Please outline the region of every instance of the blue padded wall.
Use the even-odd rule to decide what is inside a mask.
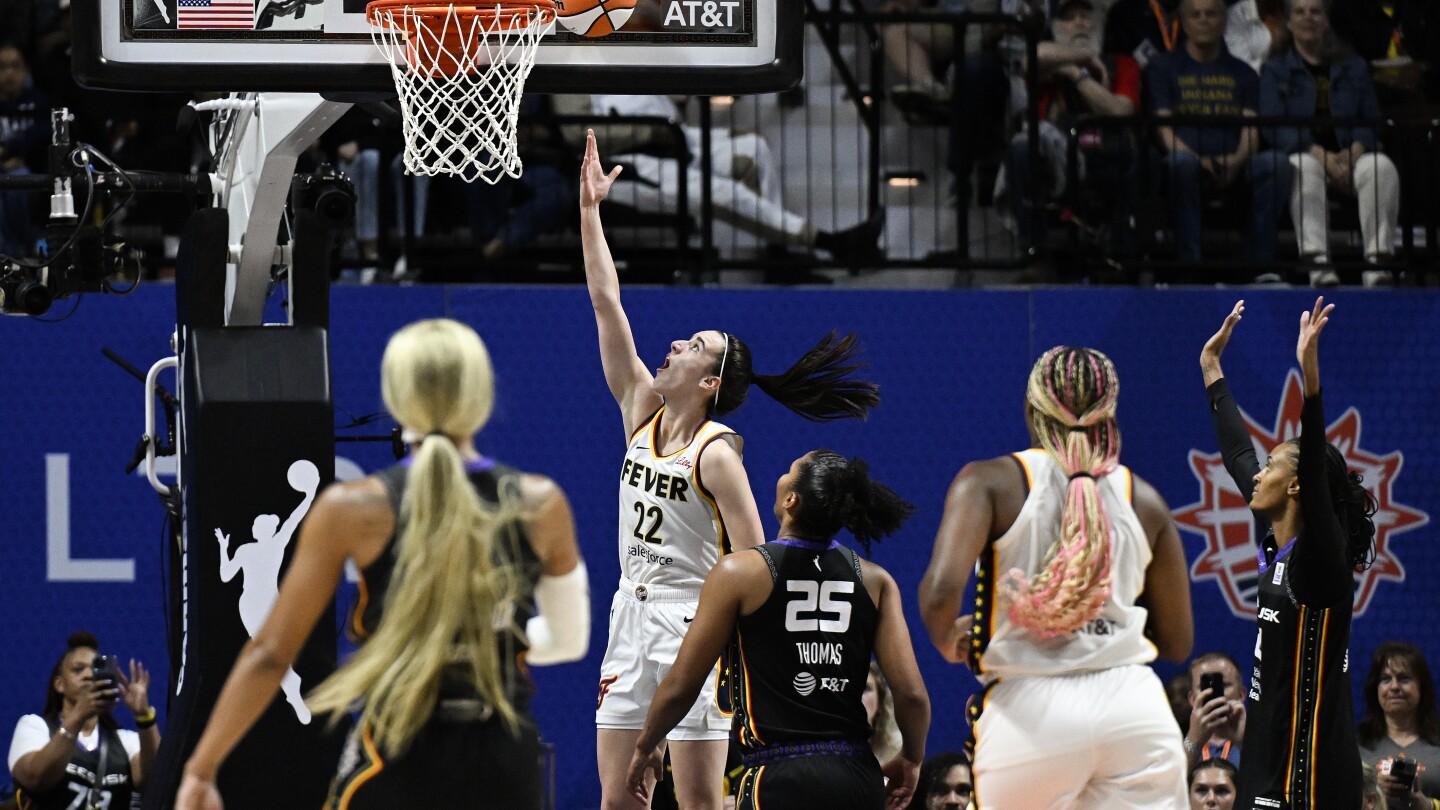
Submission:
[[[1155,485],[1181,518],[1187,555],[1193,564],[1207,554],[1204,487],[1191,459],[1216,452],[1197,361],[1199,350],[1238,295],[1235,291],[1077,290],[926,292],[636,289],[623,293],[642,360],[659,366],[670,341],[710,327],[736,332],[752,347],[758,372],[779,371],[830,329],[858,331],[885,400],[866,423],[809,424],[756,393],[728,422],[746,438],[746,467],[768,528],[775,480],[794,457],[821,446],[869,459],[874,474],[919,507],[907,529],[874,552],[902,586],[914,641],[935,708],[930,751],[960,748],[966,733],[962,705],[976,685],[965,669],[945,664],[930,646],[915,611],[914,593],[926,565],[947,487],[964,462],[1020,449],[1027,443],[1021,415],[1025,377],[1036,355],[1057,343],[1090,345],[1109,353],[1121,373],[1122,460]],[[128,298],[87,297],[73,317],[55,325],[14,318],[0,319],[0,411],[8,420],[0,515],[0,638],[11,653],[0,703],[0,724],[41,707],[47,675],[70,631],[83,627],[98,633],[107,652],[141,658],[158,673],[152,697],[163,710],[166,679],[161,510],[143,478],[122,474],[141,429],[142,386],[99,355],[107,345],[143,368],[166,353],[173,314],[172,290],[151,286]],[[378,387],[379,354],[392,331],[417,318],[447,315],[473,324],[490,345],[498,372],[498,411],[479,441],[483,452],[555,478],[570,494],[591,574],[596,633],[584,663],[537,670],[539,720],[559,756],[559,808],[597,807],[592,716],[608,600],[617,576],[615,477],[624,444],[619,415],[601,377],[591,310],[583,288],[336,288],[332,301],[332,376],[337,425],[382,409]],[[1416,642],[1440,665],[1440,645],[1431,629],[1440,613],[1422,585],[1440,576],[1440,559],[1428,519],[1440,506],[1440,345],[1430,325],[1440,322],[1440,296],[1428,293],[1344,291],[1321,345],[1328,420],[1340,424],[1338,436],[1384,475],[1388,499],[1385,570],[1363,589],[1368,599],[1355,625],[1350,664],[1357,690],[1375,644],[1394,637]],[[1260,430],[1274,432],[1291,370],[1298,314],[1314,299],[1307,291],[1247,291],[1247,314],[1224,362],[1241,405]],[[1211,566],[1192,582],[1198,650],[1227,650],[1247,669],[1255,625],[1232,596],[1245,569],[1232,555],[1230,568]],[[133,582],[49,581],[47,498],[61,493],[46,477],[46,454],[69,455],[69,558],[134,560]],[[389,463],[388,445],[340,443],[336,453],[368,472]],[[383,433],[391,424],[385,419],[339,435]]]

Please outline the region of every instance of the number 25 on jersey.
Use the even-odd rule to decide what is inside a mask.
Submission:
[[[792,580],[787,582],[787,590],[796,596],[788,603],[786,611],[785,629],[790,632],[822,632],[845,633],[849,627],[852,607],[847,599],[835,599],[836,594],[853,594],[855,583],[851,581],[824,581]]]

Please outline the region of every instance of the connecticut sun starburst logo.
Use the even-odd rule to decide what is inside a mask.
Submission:
[[[1208,579],[1217,581],[1233,614],[1241,618],[1254,618],[1258,580],[1257,540],[1248,505],[1226,471],[1220,453],[1208,454],[1192,449],[1188,462],[1201,487],[1200,501],[1175,512],[1174,517],[1179,527],[1205,537],[1206,549],[1190,568],[1192,582]],[[1377,501],[1379,509],[1373,518],[1376,528],[1376,559],[1370,568],[1355,575],[1354,615],[1363,615],[1381,580],[1404,581],[1406,571],[1389,546],[1395,535],[1425,526],[1429,519],[1425,512],[1400,504],[1392,498],[1392,488],[1403,466],[1403,454],[1397,450],[1382,456],[1361,448],[1362,415],[1352,406],[1326,428],[1327,439],[1343,453],[1350,469],[1362,473],[1364,484]],[[1272,429],[1267,429],[1241,410],[1258,457],[1263,460],[1275,445],[1299,435],[1303,392],[1300,372],[1290,370]]]

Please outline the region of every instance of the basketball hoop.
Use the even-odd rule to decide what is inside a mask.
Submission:
[[[400,99],[405,140],[404,161],[408,172],[419,175],[454,174],[467,180],[482,179],[493,185],[505,176],[520,177],[522,170],[516,139],[519,105],[541,38],[551,30],[556,17],[555,0],[505,0],[482,4],[417,3],[413,0],[373,0],[365,10],[375,44],[389,62]]]

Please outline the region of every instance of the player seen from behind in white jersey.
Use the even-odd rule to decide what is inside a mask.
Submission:
[[[1112,362],[1097,350],[1060,346],[1041,355],[1029,377],[1024,412],[1033,443],[1030,450],[966,465],[950,488],[930,565],[920,586],[921,612],[934,644],[950,662],[967,663],[986,687],[972,703],[976,802],[989,810],[1050,807],[1174,809],[1186,804],[1185,762],[1179,729],[1160,681],[1146,664],[1158,656],[1180,663],[1190,652],[1193,634],[1186,561],[1169,509],[1154,488],[1119,464],[1120,437],[1115,415],[1120,383]],[[973,614],[959,615],[971,570],[978,571]]]

